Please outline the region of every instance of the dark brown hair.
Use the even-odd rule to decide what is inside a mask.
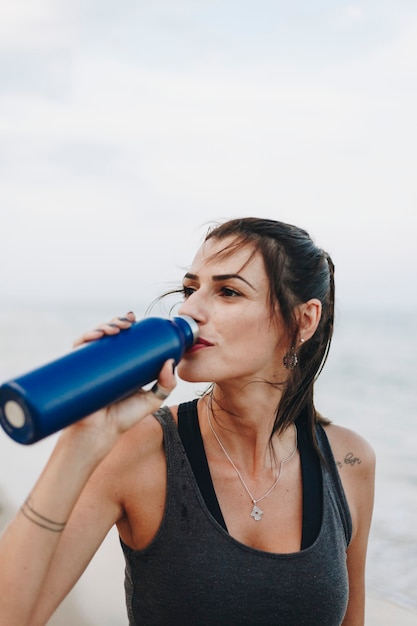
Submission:
[[[235,239],[220,254],[231,254],[238,248],[249,245],[262,256],[270,285],[270,299],[271,315],[275,315],[278,307],[289,335],[292,347],[296,347],[299,334],[299,330],[294,307],[315,297],[322,303],[322,312],[319,324],[314,335],[297,350],[298,365],[288,372],[280,402],[277,408],[275,421],[271,437],[276,432],[281,432],[299,416],[308,421],[312,438],[315,442],[315,425],[317,421],[328,422],[315,410],[313,394],[314,383],[321,371],[327,358],[333,333],[335,288],[334,281],[334,266],[330,256],[316,245],[306,231],[293,225],[269,219],[253,218],[243,218],[230,220],[211,229],[206,236],[206,240],[212,239],[221,240],[231,237]]]

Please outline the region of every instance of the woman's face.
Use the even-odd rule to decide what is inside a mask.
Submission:
[[[199,323],[200,338],[194,347],[185,354],[178,367],[178,375],[184,380],[192,382],[229,382],[238,381],[242,383],[255,380],[282,381],[286,375],[282,363],[283,354],[287,351],[287,339],[279,312],[271,317],[269,298],[269,282],[260,253],[253,254],[253,248],[248,245],[227,256],[215,255],[235,240],[230,238],[219,241],[211,238],[202,245],[183,281],[185,299],[177,314],[189,315]]]

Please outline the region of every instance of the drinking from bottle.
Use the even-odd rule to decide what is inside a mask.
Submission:
[[[133,323],[131,327],[116,335],[108,336],[85,345],[54,361],[6,383],[0,387],[0,423],[7,434],[16,441],[23,444],[30,444],[48,436],[102,408],[132,394],[140,388],[156,379],[165,361],[173,358],[177,364],[185,351],[193,345],[198,336],[198,325],[190,316],[179,316],[171,319],[152,317]]]

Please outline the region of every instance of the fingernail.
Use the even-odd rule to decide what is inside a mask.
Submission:
[[[116,324],[114,323],[109,323],[106,325],[111,327],[118,328],[120,327]]]
[[[126,317],[120,317],[118,318],[120,321],[127,322],[131,322],[131,320],[130,320]]]

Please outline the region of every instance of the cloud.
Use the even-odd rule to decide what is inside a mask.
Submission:
[[[335,23],[340,26],[351,26],[363,21],[366,15],[363,5],[357,4],[349,4],[342,7],[337,14],[335,19]]]
[[[335,248],[357,281],[359,269],[366,266],[371,242],[380,263],[390,264],[385,253],[388,238],[402,267],[409,265],[408,256],[415,219],[415,160],[417,95],[411,78],[415,73],[417,17],[410,14],[397,33],[354,55],[320,57],[320,62],[300,63],[299,56],[267,54],[262,47],[248,63],[247,53],[239,57],[239,34],[223,45],[224,25],[216,31],[214,21],[203,24],[207,39],[196,44],[196,32],[185,44],[198,53],[187,61],[169,62],[169,49],[163,48],[157,61],[122,45],[116,36],[123,32],[128,11],[138,12],[137,6],[126,2],[111,28],[109,4],[101,22],[93,22],[94,4],[86,4],[91,38],[82,48],[71,36],[79,26],[69,4],[64,5],[67,23],[54,2],[39,3],[9,16],[11,50],[29,45],[40,54],[23,54],[30,68],[4,83],[0,107],[0,172],[2,176],[2,265],[13,259],[12,273],[0,275],[3,295],[24,284],[29,265],[38,278],[27,287],[34,291],[85,290],[93,283],[103,293],[109,280],[131,287],[135,264],[147,270],[147,280],[164,274],[168,262],[189,263],[196,244],[195,228],[207,220],[252,213],[294,221],[310,228],[325,247]],[[157,8],[143,7],[141,30],[159,42],[168,27],[175,39],[175,21],[162,2]],[[200,2],[180,27],[185,38],[189,21],[197,20],[196,9],[221,10],[221,4]],[[369,14],[360,16],[359,5],[350,5],[350,20],[369,21]],[[379,271],[377,262],[367,266],[362,284]],[[54,35],[41,41],[43,32],[54,28],[63,38],[59,43]],[[217,33],[219,40],[209,40],[210,29]],[[408,225],[400,237],[399,222]],[[351,240],[357,243],[352,261]],[[25,29],[32,30],[26,45]],[[37,67],[29,65],[32,57],[37,59]],[[253,38],[248,47],[255,50]]]
[[[77,14],[73,7],[72,3],[66,0],[14,0],[2,2],[2,7],[0,25],[0,51],[6,49],[10,52],[34,52],[41,53],[65,46],[70,46],[73,41],[74,30],[77,26]]]

